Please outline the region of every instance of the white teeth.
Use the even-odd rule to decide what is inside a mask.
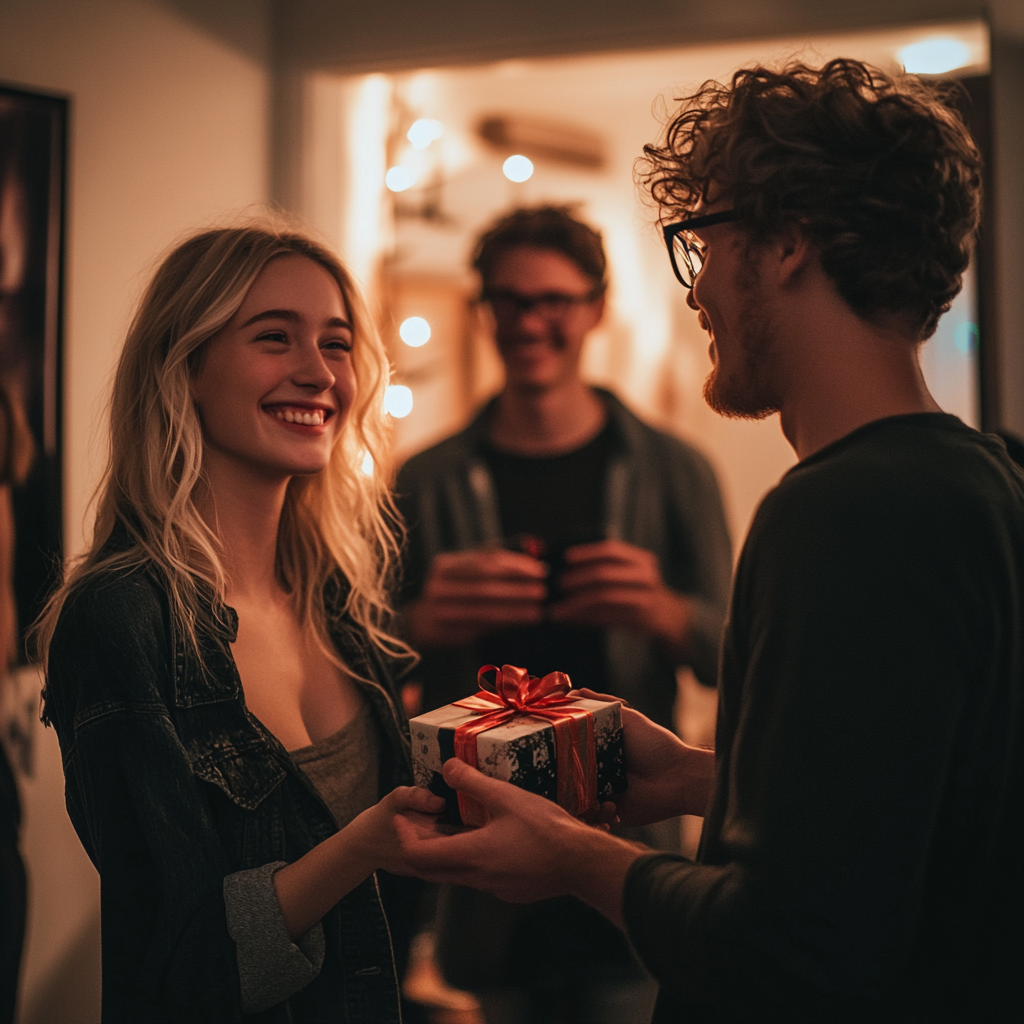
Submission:
[[[272,414],[280,421],[308,425],[323,425],[326,416],[322,410],[316,410],[312,412],[308,412],[294,411],[290,409],[283,410],[279,409]]]

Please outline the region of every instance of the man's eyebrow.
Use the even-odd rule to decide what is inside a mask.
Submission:
[[[268,309],[255,314],[241,325],[243,328],[265,320],[283,320],[297,322],[302,318],[296,310],[282,309]],[[341,317],[330,317],[324,324],[328,327],[351,330],[352,326],[350,322]]]

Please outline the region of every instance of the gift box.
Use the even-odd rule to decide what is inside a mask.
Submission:
[[[441,768],[449,758],[458,757],[488,775],[553,800],[575,816],[590,808],[596,799],[607,800],[626,789],[620,703],[567,697],[571,685],[566,674],[557,671],[539,679],[516,667],[507,665],[500,669],[487,665],[478,672],[479,693],[410,720],[414,782],[445,799],[447,820],[468,825],[482,825],[487,814],[475,800],[456,792],[442,779]]]

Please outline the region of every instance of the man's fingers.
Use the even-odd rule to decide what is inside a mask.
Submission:
[[[542,601],[548,591],[544,581],[500,578],[437,577],[428,582],[423,594],[434,600],[453,600],[532,601]]]
[[[512,578],[542,580],[548,575],[549,569],[546,563],[523,553],[497,548],[488,548],[469,551],[444,553],[436,557],[433,564],[433,573],[439,576],[468,579],[507,577]]]
[[[622,698],[613,695],[597,692],[585,687],[570,690],[570,695],[598,701],[611,702],[617,702],[621,704],[625,707],[630,707]]]
[[[660,577],[652,566],[632,563],[597,561],[570,568],[560,574],[557,581],[559,586],[566,591],[607,586],[617,586],[650,589],[661,585]]]
[[[610,539],[594,543],[575,545],[566,549],[564,556],[567,563],[573,565],[595,560],[607,560],[623,562],[656,562],[655,556],[651,552],[619,540]]]
[[[442,767],[442,774],[449,786],[474,798],[485,804],[494,798],[496,789],[500,794],[501,788],[507,784],[490,778],[458,758],[450,758]]]

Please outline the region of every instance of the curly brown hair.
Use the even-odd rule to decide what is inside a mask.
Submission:
[[[948,103],[954,86],[926,84],[912,75],[891,76],[852,59],[834,59],[818,70],[797,62],[775,70],[760,66],[736,72],[728,86],[710,80],[688,98],[668,126],[663,145],[646,145],[636,175],[661,209],[662,220],[683,218],[714,191],[714,200],[732,206],[753,241],[766,240],[796,222],[818,248],[822,266],[852,310],[868,322],[893,324],[921,341],[930,335],[960,289],[981,215],[981,158],[960,116]]]

